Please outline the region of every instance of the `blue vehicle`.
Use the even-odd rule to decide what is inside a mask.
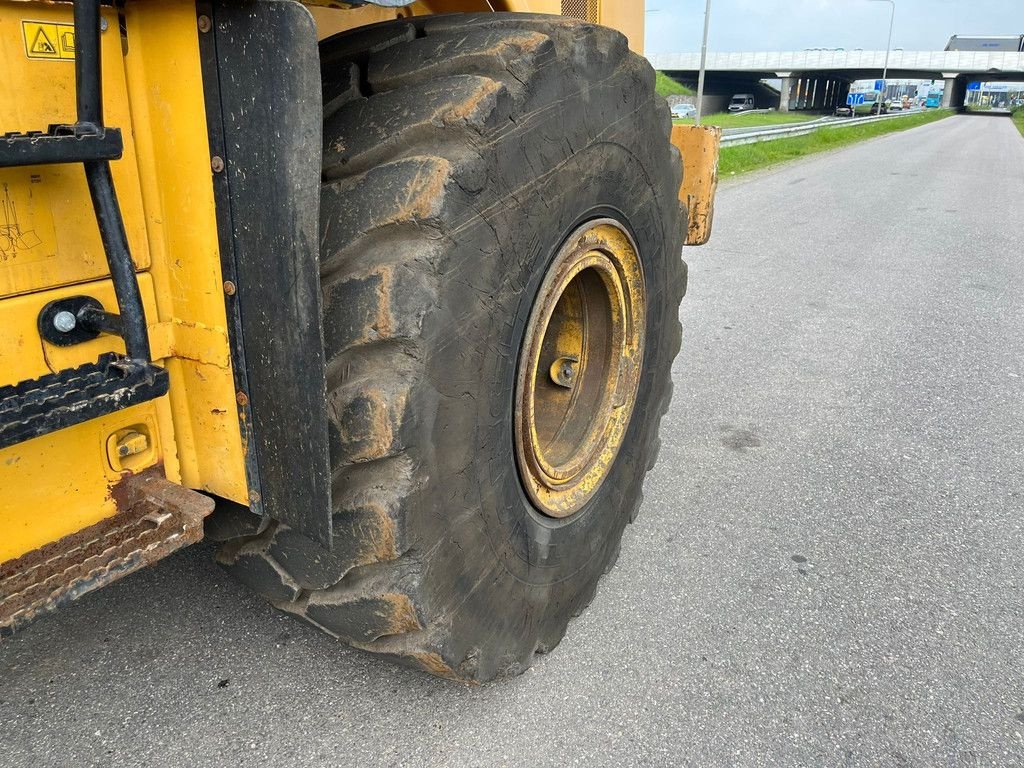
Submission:
[[[943,92],[941,91],[929,91],[925,104],[925,108],[936,108],[941,107]]]

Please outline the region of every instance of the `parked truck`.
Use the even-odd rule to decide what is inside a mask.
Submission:
[[[308,6],[289,0],[149,0],[48,2],[0,1],[0,528],[0,629],[10,635],[30,621],[206,536],[225,569],[278,607],[361,649],[449,678],[480,681],[524,670],[535,654],[553,648],[616,560],[624,527],[639,511],[643,478],[658,457],[658,427],[672,392],[671,365],[680,345],[679,304],[687,286],[682,244],[701,244],[710,233],[717,155],[716,129],[672,128],[668,105],[654,94],[654,72],[641,55],[644,4],[623,0],[383,0]]]

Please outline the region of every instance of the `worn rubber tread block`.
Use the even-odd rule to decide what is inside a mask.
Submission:
[[[216,512],[204,521],[204,538],[211,541],[221,543],[244,538],[257,536],[261,531],[263,527],[261,518],[253,514],[248,507],[225,499],[218,499],[216,503]]]
[[[349,259],[360,251],[361,239],[375,231],[389,226],[407,224],[424,225],[437,221],[452,183],[452,162],[443,158],[423,156],[406,158],[375,167],[359,178],[355,184],[348,186],[326,184],[322,192],[321,251],[321,274],[329,279],[336,270],[344,268]]]
[[[532,70],[556,59],[554,44],[546,34],[512,27],[486,30],[483,34],[469,35],[457,30],[419,39],[397,51],[393,49],[382,51],[370,57],[367,66],[367,80],[375,92],[416,87],[446,78],[453,73],[473,72],[502,81],[519,95]]]
[[[395,592],[385,592],[375,596],[362,596],[336,602],[327,602],[325,597],[318,593],[306,606],[306,615],[321,626],[336,628],[340,637],[353,642],[369,642],[383,636],[400,634],[422,629],[412,601],[408,595]]]
[[[325,346],[331,350],[343,351],[353,347],[387,341],[416,339],[420,332],[423,317],[436,300],[436,286],[431,276],[423,272],[415,262],[405,263],[372,264],[369,272],[344,278],[329,286],[325,293],[323,310]],[[418,249],[421,253],[425,250],[421,242]],[[385,257],[395,256],[393,251]]]
[[[325,120],[351,101],[362,98],[360,87],[361,70],[354,62],[331,70],[322,78],[323,108]],[[323,155],[327,155],[328,143],[325,132],[324,149]]]
[[[230,562],[221,563],[233,577],[270,601],[276,603],[294,601],[300,596],[300,589],[277,563],[268,557],[265,552],[257,551],[241,552]]]
[[[451,131],[467,130],[479,134],[489,126],[506,122],[511,111],[509,93],[500,81],[475,75],[457,75],[429,81],[421,87],[409,87],[350,102],[333,114],[324,127],[324,163],[323,174],[326,179],[338,179],[364,172],[375,164],[398,159],[413,152],[422,152],[427,143],[422,140],[436,141],[438,130]],[[353,135],[348,128],[355,122],[364,128]]]
[[[415,632],[425,628],[414,596],[419,586],[419,573],[415,562],[397,564],[390,570],[382,566],[371,566],[354,571],[345,582],[333,587],[311,592],[305,606],[305,614],[313,621],[349,641],[367,643],[383,637]]]
[[[367,27],[346,31],[322,41],[320,50],[321,56],[321,70],[331,73],[353,61],[363,61],[373,53],[409,43],[416,39],[417,33],[416,27],[412,23],[404,22],[385,22]]]
[[[354,568],[398,559],[408,551],[409,545],[405,527],[407,497],[414,490],[415,474],[407,456],[399,456],[389,461],[378,461],[346,467],[336,473],[333,489],[335,546],[329,551],[302,535],[283,526],[278,529],[269,548],[269,553],[304,590],[325,589],[340,582]]]

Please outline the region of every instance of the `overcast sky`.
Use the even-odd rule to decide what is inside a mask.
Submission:
[[[889,3],[866,0],[712,0],[709,51],[730,51],[801,50],[809,47],[885,49],[890,8]],[[952,34],[1024,34],[1024,0],[896,0],[893,46],[911,50],[942,50]],[[705,0],[646,0],[647,14],[646,50],[647,54],[699,51]]]

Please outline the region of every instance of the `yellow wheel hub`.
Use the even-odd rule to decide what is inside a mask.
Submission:
[[[644,276],[635,243],[623,227],[610,218],[591,221],[573,233],[554,260],[540,288],[527,328],[520,354],[515,405],[515,441],[520,477],[531,499],[541,512],[555,518],[566,518],[581,509],[605,480],[622,444],[636,400],[644,347],[646,307]]]

